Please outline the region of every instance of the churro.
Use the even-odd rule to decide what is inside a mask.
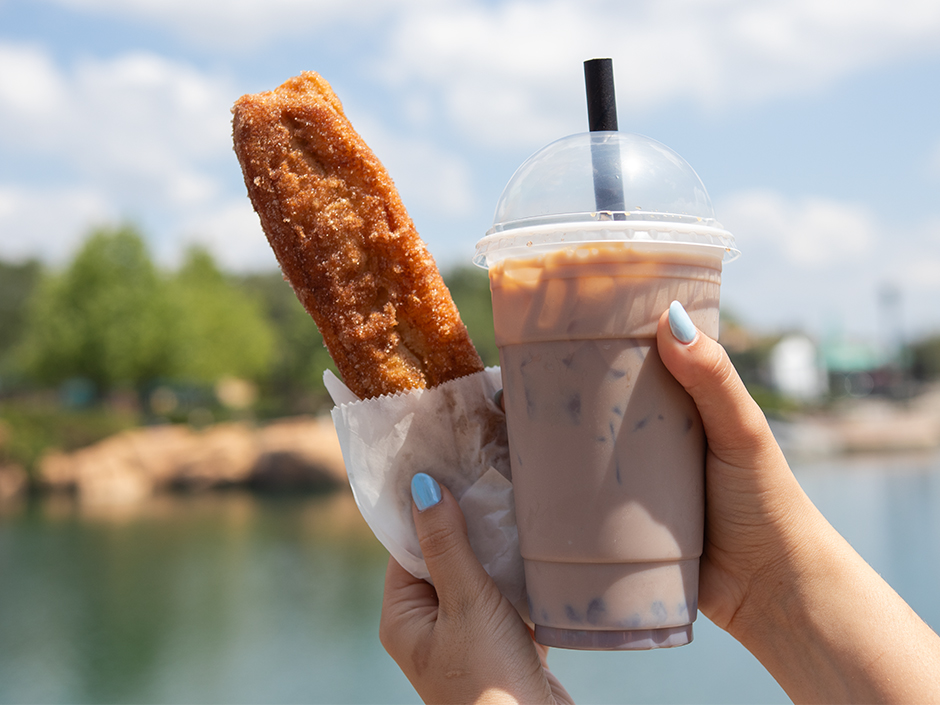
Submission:
[[[330,85],[316,73],[306,72],[269,92],[244,96],[234,105],[234,144],[251,200],[284,274],[307,311],[311,314],[346,385],[362,399],[414,388],[425,388],[484,369],[428,248],[418,234],[387,171],[351,125]]]

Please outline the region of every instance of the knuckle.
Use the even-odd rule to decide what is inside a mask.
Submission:
[[[707,348],[704,354],[696,359],[693,369],[694,379],[687,389],[692,393],[697,390],[702,390],[713,387],[724,388],[730,387],[736,377],[736,372],[726,352],[723,347],[716,343]]]
[[[487,612],[488,602],[484,591],[477,589],[473,583],[463,583],[459,588],[440,595],[441,603],[441,617],[445,622],[459,624],[464,629],[475,631],[480,628],[480,624],[490,624]]]
[[[395,637],[396,631],[390,627],[386,615],[383,613],[380,619],[379,628],[379,640],[383,647],[389,654],[394,656],[395,646],[396,646]]]
[[[380,642],[387,652],[394,657],[399,652],[400,644],[402,637],[402,627],[403,621],[399,612],[395,607],[385,602],[383,604],[379,622],[379,638]]]
[[[720,386],[726,386],[737,379],[737,373],[725,349],[720,344],[716,344],[712,349],[712,353],[708,362],[708,371]]]
[[[397,663],[402,664],[404,658],[407,652],[407,648],[403,645],[403,639],[400,626],[397,627],[383,618],[380,620],[379,631],[379,639],[382,646],[390,657]]]
[[[437,560],[445,558],[453,553],[457,546],[456,530],[453,526],[436,523],[425,527],[419,536],[422,552],[426,560]]]

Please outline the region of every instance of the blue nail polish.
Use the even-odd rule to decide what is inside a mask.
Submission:
[[[423,511],[435,505],[441,501],[442,497],[440,487],[434,479],[425,473],[418,473],[413,476],[411,483],[411,490],[413,499],[419,511]]]
[[[688,314],[682,305],[677,301],[673,301],[670,306],[668,319],[671,332],[677,340],[684,344],[689,344],[693,342],[697,334],[697,330]]]

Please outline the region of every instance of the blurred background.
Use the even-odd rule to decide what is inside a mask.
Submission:
[[[323,0],[0,0],[0,702],[416,702],[417,696],[378,643],[377,628],[386,553],[364,525],[349,494],[321,380],[331,363],[318,332],[283,280],[251,208],[231,145],[231,106],[240,95],[273,88],[304,70],[317,70],[334,86],[350,119],[388,168],[441,269],[485,362],[496,364],[487,277],[469,265],[475,242],[488,230],[501,189],[524,158],[553,139],[587,129],[582,61],[599,56],[613,57],[621,129],[651,136],[686,157],[709,189],[718,220],[735,235],[743,256],[724,268],[721,339],[767,415],[801,482],[829,519],[936,630],[940,623],[940,385],[940,3],[928,1],[715,1]],[[749,654],[702,617],[691,647],[647,654],[553,653],[552,666],[579,702],[785,702],[785,695]]]

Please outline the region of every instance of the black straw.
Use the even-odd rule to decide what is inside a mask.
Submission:
[[[589,60],[584,62],[585,85],[587,100],[589,126],[590,132],[618,131],[618,126],[612,61],[609,57]],[[591,144],[596,209],[600,211],[621,212],[625,211],[619,149],[617,142],[609,142],[599,135]]]
[[[590,131],[618,131],[618,126],[615,91],[613,73],[612,58],[599,58],[590,60],[584,62],[585,85],[587,97],[589,127]]]

